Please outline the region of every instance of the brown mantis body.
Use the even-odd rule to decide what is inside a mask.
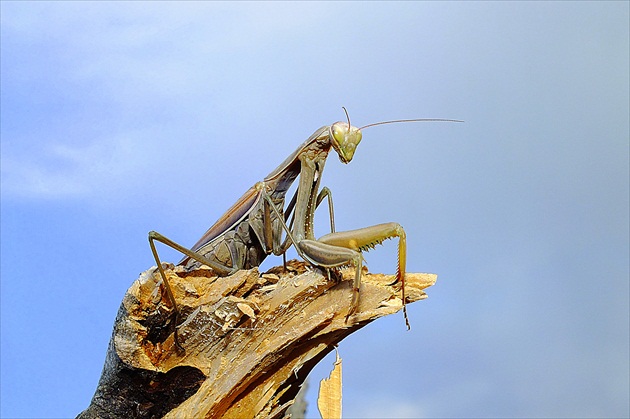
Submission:
[[[279,166],[262,181],[255,184],[212,226],[190,250],[152,230],[149,234],[149,241],[169,299],[173,306],[178,324],[179,311],[154,244],[155,239],[187,255],[178,263],[188,268],[203,265],[209,266],[220,275],[228,275],[240,269],[248,269],[260,265],[268,254],[281,255],[293,244],[299,256],[313,265],[327,269],[351,265],[355,268],[352,301],[345,321],[357,310],[363,257],[361,252],[369,249],[389,238],[398,237],[398,264],[395,282],[401,282],[403,310],[407,328],[410,324],[407,319],[404,282],[406,259],[406,234],[398,223],[387,223],[345,232],[335,232],[332,196],[328,188],[320,188],[321,177],[330,149],[334,149],[343,163],[350,162],[362,137],[361,129],[370,126],[386,123],[420,121],[459,121],[438,119],[423,119],[390,121],[368,125],[360,129],[352,126],[347,122],[339,122],[320,128],[301,145]],[[313,222],[315,210],[324,198],[328,199],[331,227],[331,232],[318,239],[314,237]],[[295,194],[285,210],[285,195],[299,175],[299,183]],[[175,341],[179,348],[176,332]]]

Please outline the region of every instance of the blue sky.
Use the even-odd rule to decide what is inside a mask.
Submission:
[[[350,229],[397,220],[408,232],[408,271],[439,274],[427,300],[408,307],[413,330],[406,332],[401,314],[379,320],[342,342],[339,352],[344,361],[344,417],[625,417],[629,416],[629,6],[627,2],[360,3],[2,2],[1,7],[1,417],[72,417],[88,405],[99,379],[114,318],[124,292],[141,272],[153,265],[146,234],[153,229],[190,246],[251,185],[266,176],[316,129],[342,119],[345,105],[355,126],[388,119],[434,117],[464,119],[464,124],[396,124],[366,129],[354,159],[348,166],[331,157],[322,182],[333,190],[338,229]],[[373,272],[395,272],[395,242],[389,242],[365,255]],[[315,384],[332,369],[333,353],[312,371],[310,417],[314,417]],[[163,248],[162,259],[176,262],[181,256]],[[324,235],[327,222],[319,216],[317,229]],[[268,258],[263,268],[282,263],[279,258]]]

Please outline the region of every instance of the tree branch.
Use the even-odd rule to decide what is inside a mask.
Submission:
[[[78,418],[148,417],[212,417],[282,418],[310,370],[345,337],[378,318],[399,311],[402,307],[399,284],[391,286],[392,276],[363,273],[359,308],[346,324],[345,317],[350,307],[354,270],[341,271],[338,280],[330,279],[318,270],[310,271],[303,262],[290,261],[286,273],[281,266],[259,276],[258,269],[242,270],[228,277],[215,277],[211,270],[202,268],[188,272],[177,266],[166,271],[184,320],[178,329],[184,353],[179,353],[174,344],[172,310],[160,286],[160,278],[154,268],[142,273],[126,293],[117,316],[101,379],[90,406]],[[405,278],[407,303],[427,298],[422,290],[435,284],[436,274],[407,274]]]

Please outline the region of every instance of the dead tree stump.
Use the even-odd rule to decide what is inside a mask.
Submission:
[[[174,344],[171,309],[160,285],[160,277],[154,268],[142,273],[126,293],[116,318],[101,378],[90,406],[77,417],[82,418],[282,418],[311,369],[345,337],[378,318],[399,311],[402,307],[400,284],[390,285],[393,276],[363,272],[358,311],[345,322],[351,302],[353,270],[341,271],[340,278],[330,279],[319,270],[309,270],[303,262],[290,261],[286,273],[281,266],[260,275],[258,269],[242,270],[228,277],[216,277],[210,269],[201,268],[188,272],[177,266],[166,271],[184,320],[178,330],[184,353],[178,353]],[[406,296],[409,304],[427,297],[422,290],[434,284],[437,275],[407,273],[406,278]]]

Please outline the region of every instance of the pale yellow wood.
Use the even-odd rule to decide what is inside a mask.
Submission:
[[[328,378],[323,379],[320,383],[319,393],[317,402],[319,411],[322,419],[342,419],[342,361],[337,350],[336,351],[336,360],[333,369]]]

